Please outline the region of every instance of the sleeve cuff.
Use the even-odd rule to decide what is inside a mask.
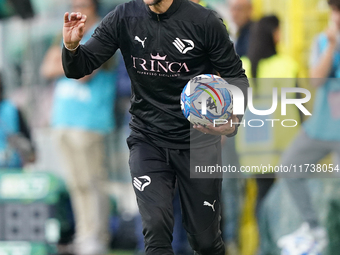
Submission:
[[[237,133],[238,132],[238,128],[239,124],[235,126],[235,131],[232,133],[225,136],[229,137],[234,137]]]
[[[235,126],[235,131],[232,133],[225,136],[229,137],[234,137],[238,132],[238,128],[240,124],[237,124]],[[237,117],[239,121],[239,123],[242,121],[242,116],[237,116]]]
[[[65,43],[63,41],[63,44],[64,48],[71,52],[77,52],[75,51],[79,48],[80,44],[77,45],[74,49],[70,49],[66,47]]]

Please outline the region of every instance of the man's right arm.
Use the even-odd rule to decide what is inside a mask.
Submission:
[[[84,45],[80,45],[77,49],[73,51],[66,48],[65,45],[72,45],[72,41],[77,46],[77,39],[71,40],[69,35],[65,35],[65,22],[64,25],[64,45],[62,51],[62,59],[63,67],[66,77],[78,79],[90,74],[104,63],[115,53],[119,46],[118,41],[118,20],[115,10],[107,15],[96,29],[92,36]],[[72,32],[76,33],[77,31]],[[67,43],[65,40],[66,37]]]

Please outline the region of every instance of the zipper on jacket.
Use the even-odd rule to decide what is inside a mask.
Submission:
[[[157,44],[157,51],[160,51],[160,35],[161,23],[160,18],[158,13],[157,15],[158,25],[158,29]]]

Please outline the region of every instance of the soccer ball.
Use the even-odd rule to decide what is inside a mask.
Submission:
[[[184,115],[191,123],[204,126],[204,127],[209,124],[213,124],[215,119],[221,119],[228,120],[231,116],[233,107],[232,100],[232,92],[226,87],[229,85],[225,80],[218,76],[210,74],[202,74],[191,79],[184,88],[181,95],[181,108]],[[204,113],[203,104],[206,104],[206,109]]]

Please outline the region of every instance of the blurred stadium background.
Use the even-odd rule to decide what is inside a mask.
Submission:
[[[74,226],[73,218],[69,218],[70,203],[63,181],[64,174],[55,146],[52,141],[49,121],[53,84],[39,76],[39,69],[45,53],[62,29],[63,13],[69,9],[69,0],[0,0],[0,69],[4,75],[4,82],[6,86],[6,94],[20,106],[32,128],[34,140],[37,147],[37,161],[23,172],[19,170],[1,170],[0,175],[0,255],[36,255],[55,254],[56,244],[68,240]],[[266,14],[277,14],[281,21],[283,37],[279,50],[294,58],[301,66],[300,78],[308,77],[308,59],[310,52],[311,43],[316,34],[323,30],[328,25],[328,8],[326,0],[252,0],[254,8],[253,16],[256,20]],[[113,211],[112,228],[125,241],[113,240],[118,248],[130,248],[137,244],[129,230],[133,231],[132,223],[137,211],[130,183],[127,163],[127,149],[125,143],[126,131],[116,131],[108,140],[108,152],[110,156],[111,188]],[[256,253],[258,243],[256,226],[253,211],[256,190],[253,182],[247,184],[245,206],[242,214],[240,232],[241,255],[251,255]],[[208,0],[208,4],[215,8],[222,16],[228,25],[228,9],[226,0]],[[101,14],[104,15],[124,0],[102,0]],[[126,251],[113,251],[112,254],[133,254]],[[30,222],[29,227],[23,227],[23,222]],[[131,236],[131,244],[122,243],[128,241]],[[329,189],[327,194],[332,194],[333,190]],[[338,203],[334,202],[333,206],[338,207]],[[228,29],[233,29],[231,24]]]

